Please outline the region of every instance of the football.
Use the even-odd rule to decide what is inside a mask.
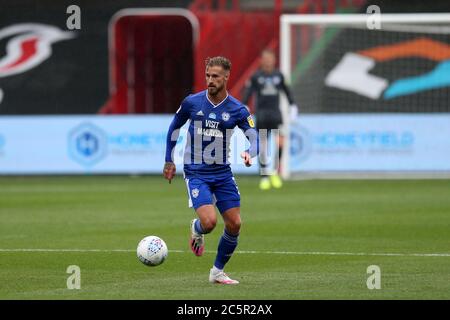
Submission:
[[[168,248],[165,242],[160,238],[156,236],[147,236],[140,241],[137,248],[137,256],[142,263],[148,266],[158,266],[164,262],[168,255]]]

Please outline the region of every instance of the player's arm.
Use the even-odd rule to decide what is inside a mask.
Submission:
[[[254,79],[254,76],[252,76],[246,83],[244,92],[242,102],[244,105],[248,105],[248,103],[252,94],[256,91],[256,87]]]
[[[292,96],[290,88],[288,87],[286,83],[283,75],[281,75],[281,81],[280,86],[282,90],[285,94],[287,98],[290,105],[296,104],[295,103]]]
[[[189,118],[189,113],[190,105],[185,99],[180,106],[175,115],[169,127],[166,140],[165,164],[163,170],[163,175],[170,183],[174,176],[176,171],[176,167],[174,163],[173,155],[174,151],[179,135],[180,129],[186,122]]]
[[[251,166],[252,162],[252,158],[258,155],[259,151],[259,138],[258,133],[255,127],[253,119],[247,108],[243,107],[240,111],[240,118],[238,122],[238,127],[242,130],[249,141],[250,145],[249,149],[248,149],[241,153],[241,156],[244,160],[244,164],[247,166]]]
[[[294,99],[293,99],[291,91],[289,87],[288,87],[286,83],[283,75],[281,75],[281,88],[282,90],[285,94],[288,100],[290,107],[289,112],[291,121],[295,121],[297,117],[298,113],[298,107],[295,103]]]

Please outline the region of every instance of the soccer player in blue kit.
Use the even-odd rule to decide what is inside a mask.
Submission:
[[[214,203],[218,209],[224,221],[225,227],[218,246],[216,258],[213,266],[210,271],[209,279],[210,283],[229,284],[238,284],[239,282],[230,278],[224,271],[224,267],[231,257],[237,245],[241,226],[240,207],[240,193],[230,168],[229,158],[229,146],[233,130],[237,126],[243,131],[250,143],[250,148],[241,153],[245,166],[251,166],[253,157],[258,155],[258,134],[254,126],[253,120],[247,108],[239,101],[228,94],[226,87],[230,75],[231,65],[230,61],[226,58],[220,56],[206,59],[206,78],[207,90],[189,96],[184,99],[176,113],[168,131],[165,161],[163,172],[165,178],[171,181],[175,175],[176,169],[173,158],[173,153],[179,134],[179,130],[186,122],[190,120],[184,158],[184,178],[188,189],[189,207],[193,207],[199,217],[191,221],[190,234],[191,232],[190,247],[196,256],[202,256],[205,245],[204,235],[211,232],[216,227],[217,219]]]

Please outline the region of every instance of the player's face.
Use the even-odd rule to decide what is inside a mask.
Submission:
[[[274,55],[270,53],[264,53],[261,57],[261,66],[264,72],[271,72],[273,71],[275,67],[276,61],[275,55]]]
[[[225,71],[221,66],[212,66],[206,68],[205,77],[206,75],[206,82],[208,90],[209,95],[214,96],[225,89],[226,88],[226,84],[229,76],[229,72]]]

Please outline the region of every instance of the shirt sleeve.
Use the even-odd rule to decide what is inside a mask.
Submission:
[[[281,88],[285,94],[287,98],[290,105],[296,104],[295,103],[292,96],[291,92],[285,81],[285,79],[283,75],[281,73]]]
[[[166,140],[166,144],[165,161],[168,162],[173,162],[173,154],[179,135],[180,131],[179,129],[186,123],[190,116],[190,110],[191,106],[187,100],[188,99],[184,99],[179,108],[176,112],[174,117],[169,127]]]
[[[242,106],[240,112],[240,116],[239,120],[237,124],[238,126],[244,133],[250,143],[250,148],[244,151],[249,153],[251,157],[257,156],[259,152],[259,138],[257,130],[255,128],[254,121],[251,115],[246,107]]]
[[[254,79],[256,77],[252,76],[246,83],[245,87],[245,91],[243,96],[242,103],[245,105],[247,105],[253,92],[256,91],[256,87]]]

